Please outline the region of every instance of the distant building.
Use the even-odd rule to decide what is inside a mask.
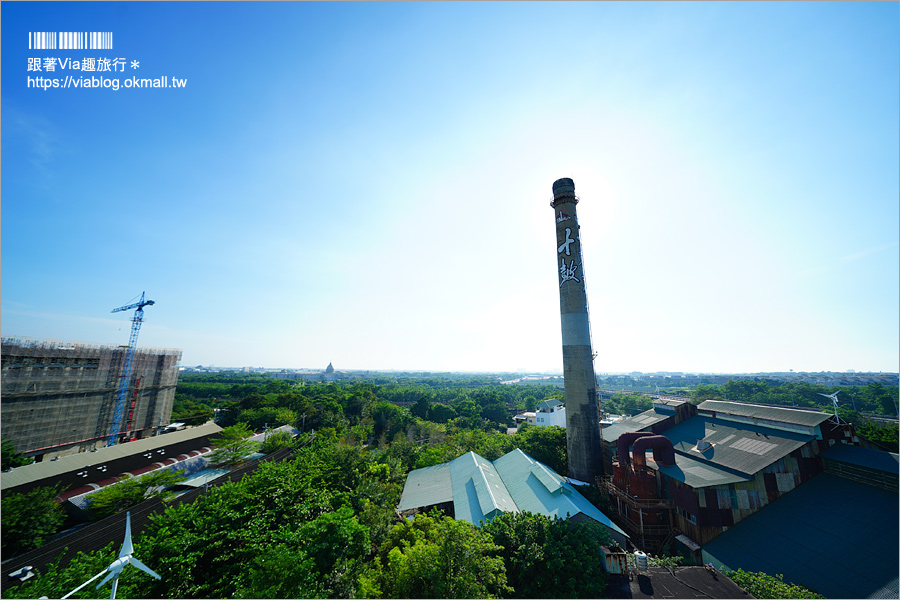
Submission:
[[[17,451],[38,461],[106,446],[111,427],[119,384],[127,347],[22,338],[2,338],[2,373],[0,377],[0,393],[2,397],[2,438],[13,443]],[[170,421],[182,350],[168,349],[136,348],[126,394],[126,405],[120,430],[122,440],[147,438]]]
[[[521,413],[514,416],[514,420],[518,426],[519,424],[526,423],[532,426],[536,425],[536,413],[532,411],[526,411]]]
[[[552,399],[543,401],[536,406],[535,424],[538,426],[559,426],[566,429],[566,419],[565,406],[558,400]]]
[[[412,471],[408,475],[398,508],[401,514],[407,516],[437,508],[449,516],[478,525],[489,521],[502,512],[529,512],[578,522],[592,520],[605,526],[616,544],[625,546],[628,536],[605,515],[584,498],[568,480],[517,448],[492,462],[472,452],[447,463]]]

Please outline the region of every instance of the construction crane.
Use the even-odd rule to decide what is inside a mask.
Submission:
[[[117,442],[125,411],[127,392],[131,369],[135,353],[139,331],[143,320],[143,307],[155,304],[153,300],[145,300],[145,292],[143,292],[138,302],[111,310],[112,313],[135,309],[135,313],[132,319],[132,329],[120,378],[112,423],[108,438],[108,446],[114,446]]]

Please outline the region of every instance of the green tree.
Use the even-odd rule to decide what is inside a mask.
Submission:
[[[431,404],[428,415],[428,419],[436,423],[445,423],[456,416],[456,411],[451,407],[444,404],[436,404]]]
[[[604,526],[591,522],[574,523],[560,519],[550,519],[541,515],[525,513],[503,513],[482,527],[501,548],[500,555],[505,563],[508,583],[515,591],[508,597],[521,598],[601,598],[606,585],[607,576],[599,546],[612,544],[612,540]]]
[[[422,395],[409,410],[411,414],[422,419],[427,419],[430,407],[430,402],[427,396]]]
[[[289,447],[293,445],[293,437],[286,431],[280,430],[268,434],[260,447],[259,451],[264,454],[270,454],[285,447]]]
[[[0,449],[2,449],[2,470],[5,471],[12,468],[33,463],[34,458],[25,458],[22,454],[16,453],[15,448],[13,443],[7,440],[2,440],[0,443]]]
[[[243,460],[258,447],[258,442],[247,439],[252,433],[245,423],[239,423],[233,426],[224,428],[218,438],[210,438],[213,449],[208,458],[211,464],[227,466],[233,465]]]
[[[37,487],[27,492],[21,493],[3,492],[0,510],[0,539],[2,539],[2,553],[5,558],[39,547],[52,535],[58,531],[65,519],[65,513],[55,498],[60,492],[59,487]]]
[[[545,427],[536,426],[526,428],[517,432],[513,437],[518,447],[533,458],[545,464],[559,474],[564,475],[568,474],[566,430],[558,426]]]
[[[38,576],[31,578],[20,585],[3,590],[3,598],[38,598],[42,597],[59,598],[71,592],[108,567],[117,557],[121,542],[112,542],[102,549],[91,553],[78,552],[75,557],[64,566],[61,565],[62,553],[50,564],[40,569]],[[142,596],[136,592],[135,583],[144,579],[150,579],[149,575],[135,568],[128,567],[122,571],[117,590],[117,598],[137,598]],[[95,586],[98,580],[80,590],[70,597],[75,598],[96,598],[108,595],[112,583],[107,583],[98,590]],[[152,561],[147,565],[155,570],[156,564]]]
[[[90,509],[94,519],[100,519],[127,509],[154,496],[167,500],[173,496],[169,488],[186,479],[183,471],[174,471],[167,469],[159,469],[138,477],[129,477],[90,494]]]
[[[491,598],[500,597],[509,591],[503,561],[496,554],[500,549],[486,532],[477,529],[469,523],[440,515],[417,515],[414,519],[395,526],[376,563],[376,570],[369,575],[370,586],[390,598]]]
[[[747,572],[740,570],[726,572],[729,577],[754,597],[763,599],[826,598],[813,591],[799,585],[784,582],[781,574],[774,577],[762,572]]]

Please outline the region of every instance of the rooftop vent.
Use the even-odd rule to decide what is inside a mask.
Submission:
[[[704,440],[698,440],[695,449],[700,452],[707,450],[713,447],[713,444],[708,441]]]

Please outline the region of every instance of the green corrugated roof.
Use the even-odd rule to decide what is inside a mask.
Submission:
[[[698,411],[713,411],[719,414],[724,414],[754,418],[813,427],[817,426],[828,419],[831,415],[815,410],[803,410],[773,407],[723,401],[715,401],[709,400],[698,405]]]
[[[499,511],[508,512],[518,512],[516,505],[505,486],[503,481],[492,463],[472,451],[448,463],[456,518],[466,520],[475,524],[492,519]]]
[[[806,586],[829,598],[898,598],[898,526],[897,494],[827,473],[821,473],[735,525],[703,548],[703,561],[747,571],[784,575],[784,580]]]
[[[449,474],[449,462],[440,465],[414,470],[409,473],[398,507],[400,511],[453,501],[453,494]]]
[[[536,405],[536,409],[548,409],[557,406],[563,406],[563,403],[557,399],[551,399],[540,402]]]
[[[515,449],[494,462],[519,510],[552,517],[554,516],[565,519],[580,513],[586,515],[623,536],[628,536],[607,517],[579,493],[575,487],[548,467],[535,460],[519,449]]]
[[[695,416],[667,430],[663,434],[671,440],[676,451],[696,460],[753,475],[797,449],[815,438],[810,435],[727,421],[723,422],[714,418]],[[712,443],[712,447],[702,452],[694,449],[699,439]]]
[[[456,518],[476,524],[490,520],[500,512],[515,512],[526,511],[550,517],[567,518],[581,513],[610,528],[622,544],[627,535],[579,493],[575,487],[548,467],[517,449],[492,462],[472,452],[468,453],[448,463],[412,471],[407,478],[398,509],[402,511],[453,501]]]

